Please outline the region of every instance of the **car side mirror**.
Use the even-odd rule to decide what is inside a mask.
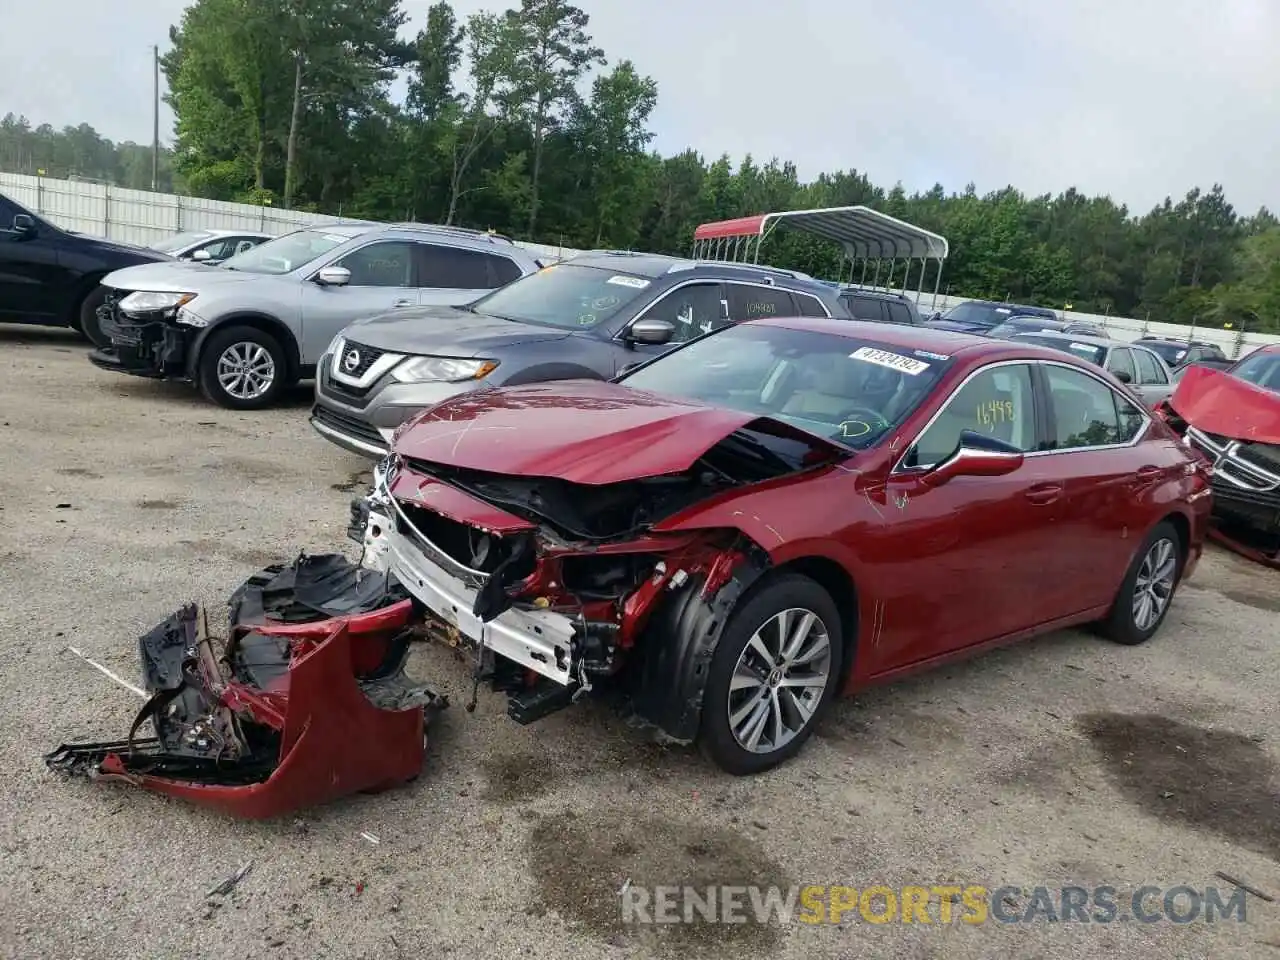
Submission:
[[[1132,382],[1132,376],[1126,371],[1113,371],[1114,377],[1122,383],[1128,384]]]
[[[957,477],[967,476],[978,477],[995,477],[1007,475],[1020,468],[1024,461],[1024,453],[1013,445],[992,437],[970,430],[963,430],[960,435],[960,442],[952,455],[924,474],[921,479],[926,486],[937,487]]]
[[[36,222],[33,217],[26,214],[17,214],[13,217],[11,229],[12,233],[20,238],[24,238],[35,234],[36,230]]]
[[[208,261],[212,259],[210,252],[206,249],[198,249],[191,254],[190,258],[194,261]]]
[[[634,343],[652,345],[660,345],[668,343],[675,335],[675,326],[665,321],[652,318],[642,318],[631,325],[626,335],[626,339]]]
[[[348,285],[351,279],[351,274],[348,269],[335,266],[329,266],[321,269],[316,276],[315,282],[322,286],[335,286],[340,287]]]

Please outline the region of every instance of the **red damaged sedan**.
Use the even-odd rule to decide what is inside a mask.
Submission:
[[[679,742],[698,741],[716,764],[736,774],[769,769],[799,750],[832,697],[981,649],[1068,626],[1093,622],[1118,643],[1140,644],[1158,630],[1176,589],[1200,557],[1212,495],[1204,465],[1120,383],[1091,365],[1045,348],[909,327],[832,320],[773,318],[724,327],[643,365],[616,382],[563,381],[469,393],[439,405],[400,429],[369,497],[353,505],[353,534],[364,543],[364,566],[390,573],[420,604],[428,633],[475,652],[476,674],[508,692],[511,717],[529,723],[593,690],[621,689],[641,716]]]

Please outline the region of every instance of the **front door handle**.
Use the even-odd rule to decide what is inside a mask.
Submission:
[[[1027,490],[1025,494],[1027,500],[1036,505],[1047,505],[1058,501],[1063,493],[1063,485],[1055,483],[1042,483],[1034,486]]]
[[[395,302],[393,306],[397,308],[410,306],[413,302],[408,299],[400,299]]]

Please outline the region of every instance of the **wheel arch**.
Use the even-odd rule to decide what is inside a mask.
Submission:
[[[232,326],[244,326],[259,330],[274,337],[284,349],[288,366],[288,381],[293,382],[299,379],[301,371],[301,358],[299,346],[293,332],[279,319],[264,312],[254,311],[239,311],[222,317],[202,330],[187,358],[188,377],[197,378],[202,355],[211,336]]]
[[[842,689],[848,684],[856,658],[859,632],[859,596],[855,580],[842,565],[829,557],[818,555],[808,555],[795,558],[771,569],[751,586],[752,591],[758,590],[763,584],[786,574],[798,574],[815,582],[824,590],[835,605],[840,618],[841,670],[844,675]]]

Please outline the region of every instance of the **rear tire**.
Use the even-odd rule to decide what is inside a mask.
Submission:
[[[103,332],[96,312],[108,297],[108,289],[99,284],[85,296],[78,307],[71,327],[96,347],[107,348],[111,346],[110,339]]]
[[[1156,633],[1167,615],[1182,574],[1186,551],[1176,528],[1168,521],[1161,521],[1148,535],[1139,549],[1119,588],[1111,610],[1106,619],[1099,624],[1099,632],[1108,639],[1124,645],[1136,645],[1146,642]]]
[[[758,588],[729,618],[711,662],[703,704],[699,735],[700,748],[718,767],[734,775],[754,774],[773,768],[796,754],[806,742],[842,683],[842,627],[837,607],[825,590],[807,577],[788,573]],[[781,622],[796,645],[788,652],[787,639],[776,631]],[[805,631],[799,629],[809,615],[814,619]]]
[[[285,351],[274,336],[256,328],[245,326],[231,326],[214,332],[205,343],[197,364],[197,382],[203,394],[218,405],[235,410],[256,410],[272,406],[291,383]]]

